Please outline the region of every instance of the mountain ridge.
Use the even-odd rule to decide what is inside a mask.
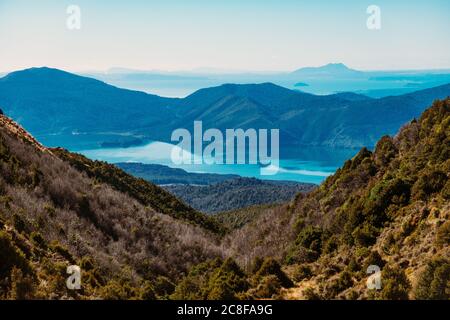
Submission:
[[[442,99],[450,95],[450,84],[422,90],[399,96],[371,99],[349,94],[339,94],[320,96],[287,89],[270,83],[256,84],[229,84],[199,90],[185,98],[165,98],[140,92],[117,88],[95,80],[90,80],[53,69],[32,69],[32,82],[0,79],[0,103],[6,113],[20,123],[47,145],[62,145],[77,150],[98,148],[104,145],[128,145],[156,140],[170,142],[171,132],[177,128],[192,129],[194,120],[203,120],[203,128],[217,128],[221,130],[232,128],[279,128],[281,145],[300,145],[357,148],[364,146],[373,146],[383,134],[394,134],[402,124],[415,118],[435,99]],[[55,73],[74,80],[74,85],[53,80]],[[51,74],[46,81],[40,81],[41,75],[35,79],[35,73]],[[28,79],[26,70],[20,73],[20,78]]]

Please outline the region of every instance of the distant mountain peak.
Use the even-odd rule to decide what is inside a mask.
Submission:
[[[359,73],[361,72],[350,68],[346,65],[342,63],[328,63],[328,64],[317,67],[307,67],[301,68],[292,72],[294,74],[304,74],[311,75],[318,74],[316,75],[325,74],[329,75],[328,74],[332,75],[337,74],[352,74]]]
[[[70,73],[59,69],[47,67],[45,66],[43,67],[34,67],[16,71],[10,73],[5,77],[10,77],[24,75],[28,75],[26,76],[32,75],[36,75],[57,74],[62,74],[69,75]]]
[[[75,82],[104,84],[104,82],[95,79],[82,76],[55,68],[45,67],[33,67],[26,69],[12,72],[0,79],[4,81],[33,82],[37,82],[48,81],[52,83],[61,83],[62,80],[65,83],[70,81]]]
[[[349,68],[343,63],[329,63],[325,65],[324,65],[318,68],[336,68],[351,69]]]
[[[228,91],[232,93],[241,92],[247,92],[247,90],[255,89],[266,90],[281,90],[281,91],[293,93],[294,91],[284,87],[275,84],[270,82],[265,82],[263,83],[244,84],[226,83],[218,86],[200,89],[193,93],[194,94],[199,92],[212,91],[217,91],[224,90]]]

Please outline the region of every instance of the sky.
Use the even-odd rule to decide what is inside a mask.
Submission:
[[[341,62],[355,69],[368,70],[433,69],[450,68],[450,18],[450,1],[446,0],[349,0],[331,1],[273,0],[130,0],[124,1],[104,0],[0,0],[0,71],[5,72],[37,66],[49,66],[71,71],[107,70],[112,67],[120,67],[147,70],[162,70],[173,71],[203,68],[214,68],[226,71],[288,71],[307,66],[317,66],[333,62]],[[370,15],[366,12],[368,5],[376,5],[380,8],[381,26],[379,30],[368,30],[366,22]],[[69,30],[66,24],[69,15],[66,11],[69,5],[77,5],[80,9],[81,29]]]

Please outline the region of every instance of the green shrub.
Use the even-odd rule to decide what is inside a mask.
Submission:
[[[372,245],[376,242],[377,237],[379,233],[378,229],[368,223],[364,223],[363,225],[358,227],[352,232],[352,236],[357,244],[366,247]]]
[[[442,196],[445,200],[450,200],[450,179],[448,179],[448,180],[443,188],[441,192]]]
[[[50,244],[50,248],[53,252],[57,253],[66,259],[70,262],[73,263],[75,262],[71,254],[67,248],[60,244],[55,240]]]
[[[317,291],[312,288],[308,287],[309,288],[304,289],[302,293],[305,299],[308,300],[320,300],[323,298],[317,292]]]
[[[340,274],[338,278],[332,281],[326,286],[325,293],[325,297],[328,299],[332,299],[334,298],[340,293],[353,285],[353,281],[351,273],[347,271],[345,271]]]
[[[48,214],[50,218],[54,218],[56,214],[56,210],[52,205],[47,203],[47,204],[44,205],[44,209],[47,214]]]
[[[79,263],[80,268],[84,271],[89,271],[94,269],[95,265],[95,264],[92,258],[88,256],[84,256]]]
[[[129,282],[124,281],[120,281],[113,279],[108,282],[105,286],[100,288],[98,292],[102,299],[109,300],[127,300],[132,299],[141,298],[141,296],[136,294],[136,289],[131,286]]]
[[[297,267],[294,272],[293,277],[295,281],[301,281],[305,279],[309,279],[313,274],[311,269],[309,266],[305,265],[302,264]]]
[[[175,285],[166,277],[162,276],[158,276],[154,282],[154,288],[155,292],[158,296],[162,298],[166,298],[173,293],[175,289]]]
[[[408,300],[408,293],[411,287],[411,286],[403,270],[398,267],[393,267],[386,265],[382,271],[381,275],[381,279],[382,287],[379,297],[383,300]]]
[[[260,257],[255,257],[251,265],[251,273],[253,274],[257,273],[260,269],[264,261],[265,260]]]
[[[22,218],[16,213],[14,213],[12,217],[13,223],[13,225],[16,230],[21,233],[21,232],[25,231],[26,227],[26,225]]]
[[[381,270],[385,265],[386,263],[382,258],[378,252],[379,251],[371,251],[367,258],[366,258],[364,266],[364,271],[371,265],[375,265],[379,267]]]
[[[411,189],[409,182],[400,178],[391,178],[387,177],[376,184],[370,191],[369,195],[364,204],[364,209],[365,221],[376,227],[381,226],[386,221],[391,218],[385,210],[391,205],[400,205],[400,206],[408,204],[410,199]]]
[[[261,279],[257,287],[254,291],[254,296],[261,299],[266,298],[274,298],[274,296],[278,294],[282,286],[277,276],[273,275],[269,275],[262,278]]]
[[[27,272],[31,270],[27,260],[24,254],[20,249],[16,247],[12,241],[11,237],[4,231],[0,231],[0,280],[10,276],[11,270],[15,267],[22,270]]]
[[[417,283],[414,289],[414,295],[416,299],[427,300],[450,300],[450,264],[448,260],[440,258],[429,261],[424,270],[420,275]]]
[[[323,252],[327,254],[330,253],[334,252],[337,249],[339,245],[339,241],[337,236],[335,235],[333,235],[326,241],[323,248]]]
[[[301,230],[297,238],[296,243],[296,244],[301,246],[319,253],[321,252],[322,242],[322,237],[323,233],[322,229],[318,227],[308,226]]]
[[[233,300],[238,298],[240,294],[248,290],[249,286],[245,274],[233,260],[229,258],[224,261],[218,258],[200,264],[192,268],[188,275],[178,283],[173,294],[171,295],[171,299],[180,300],[202,300],[206,299],[221,300]]]
[[[319,253],[310,249],[305,248],[301,246],[292,246],[288,252],[286,256],[286,263],[288,264],[301,263],[307,263],[312,262],[318,259],[320,255]]]
[[[394,143],[392,137],[388,136],[383,136],[377,143],[374,154],[375,156],[375,161],[377,165],[383,167],[387,166],[392,159],[396,156],[397,152],[397,148],[396,148]]]
[[[143,300],[155,300],[156,298],[156,296],[154,288],[150,282],[146,280],[140,290],[140,296],[139,298]]]
[[[349,262],[347,266],[348,271],[353,272],[357,272],[361,270],[361,266],[358,262],[354,257],[352,257]]]
[[[34,244],[43,249],[45,249],[47,248],[47,244],[45,240],[39,232],[37,232],[33,231],[30,235],[30,239]]]
[[[273,275],[276,276],[280,283],[282,287],[288,288],[293,286],[292,282],[288,277],[282,270],[280,265],[275,259],[271,258],[266,258],[259,269],[256,274],[256,278],[261,278],[265,276]]]
[[[414,199],[425,200],[434,193],[439,192],[444,186],[448,180],[447,176],[444,172],[437,170],[424,170],[419,176],[412,189],[412,192]]]
[[[233,300],[237,299],[237,294],[247,290],[249,286],[245,275],[233,259],[227,258],[223,263],[212,275],[209,281],[209,285],[207,289],[207,299],[220,300]]]
[[[10,279],[10,286],[11,288],[8,293],[7,298],[13,300],[26,300],[33,299],[35,296],[36,287],[33,278],[29,275],[25,275],[20,268],[13,267],[11,272]]]
[[[440,246],[446,246],[450,245],[450,221],[447,221],[439,227],[436,234],[436,244]]]

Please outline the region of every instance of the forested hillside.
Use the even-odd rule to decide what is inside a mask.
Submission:
[[[202,212],[209,213],[215,213],[243,208],[256,205],[277,204],[288,202],[299,192],[305,193],[311,191],[316,185],[312,184],[281,181],[260,180],[255,178],[248,178],[241,177],[205,186],[187,185],[174,185],[164,186],[164,188],[194,208]]]
[[[138,298],[145,299],[163,298],[173,291],[174,285],[194,264],[222,255],[218,244],[218,224],[182,203],[165,191],[142,180],[135,179],[116,168],[102,163],[96,163],[62,150],[51,150],[44,147],[20,127],[4,116],[0,116],[0,298],[7,299],[62,298],[91,299],[95,298],[122,299]],[[73,264],[80,265],[82,272],[82,290],[67,290],[66,285],[66,267]]]
[[[223,240],[222,245],[229,256],[233,256],[246,273],[247,286],[234,288],[237,297],[303,299],[450,299],[450,293],[450,115],[450,99],[435,102],[418,120],[405,125],[395,137],[383,136],[372,153],[364,148],[318,188],[306,195],[301,194],[289,205],[264,208],[246,225],[240,226]],[[381,270],[382,290],[367,290],[366,283],[368,276],[367,267],[376,264]],[[192,273],[184,282],[193,283],[206,292],[211,292],[201,281],[212,282],[213,276],[203,277]],[[283,276],[273,258],[283,265],[283,269],[294,283],[282,282]],[[175,291],[185,297],[190,297],[185,283]],[[276,266],[261,276],[263,263]],[[224,267],[215,265],[216,271]]]

